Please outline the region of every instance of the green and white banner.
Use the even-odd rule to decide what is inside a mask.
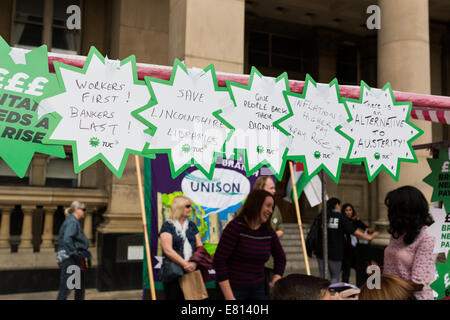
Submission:
[[[63,147],[59,145],[50,146],[43,143],[44,137],[53,132],[58,120],[52,115],[43,116],[38,112],[41,110],[40,103],[45,98],[58,92],[59,88],[55,74],[49,73],[48,64],[47,47],[44,45],[25,54],[23,50],[12,48],[0,36],[0,156],[5,162],[20,178],[24,177],[35,152],[41,153],[61,158],[66,157]]]
[[[122,176],[129,154],[144,156],[150,155],[141,153],[151,136],[145,132],[149,128],[142,122],[137,120],[133,115],[133,111],[139,108],[143,108],[150,103],[150,94],[144,82],[138,80],[137,75],[135,57],[131,56],[121,61],[112,61],[104,57],[92,46],[82,69],[54,61],[56,75],[63,92],[42,101],[39,111],[40,115],[52,113],[57,115],[58,123],[53,133],[44,139],[44,143],[71,145],[73,150],[74,170],[76,174],[100,159],[118,178]]]

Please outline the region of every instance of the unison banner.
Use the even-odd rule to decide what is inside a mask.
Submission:
[[[268,168],[263,167],[250,176],[246,177],[244,161],[240,160],[218,158],[213,177],[209,179],[197,168],[192,166],[172,180],[170,165],[166,154],[158,154],[155,159],[144,159],[145,195],[146,214],[154,273],[155,286],[156,290],[162,290],[162,285],[159,276],[162,260],[162,251],[158,236],[159,231],[170,208],[173,198],[178,195],[185,195],[193,201],[191,219],[197,226],[205,248],[210,254],[214,253],[223,230],[228,222],[232,219],[252,188],[257,178],[262,175],[273,175]],[[146,260],[144,256],[143,276],[145,288],[149,288]]]

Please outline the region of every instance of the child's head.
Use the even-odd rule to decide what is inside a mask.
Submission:
[[[330,284],[329,280],[301,274],[291,274],[277,281],[273,289],[273,300],[330,300],[331,298],[328,288]]]

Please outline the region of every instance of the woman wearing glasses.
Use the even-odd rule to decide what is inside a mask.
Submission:
[[[168,273],[175,274],[171,270],[176,269],[178,264],[186,273],[196,271],[197,265],[195,262],[188,262],[196,248],[202,246],[202,242],[196,224],[189,219],[192,209],[192,202],[190,198],[183,196],[176,196],[172,201],[170,213],[166,216],[166,220],[163,224],[160,231],[160,238],[163,251],[163,259],[162,270],[167,270],[162,277],[166,299],[169,300],[184,300],[184,296],[179,284],[178,277],[174,278],[172,276],[168,279]]]
[[[79,221],[84,218],[86,214],[86,206],[83,202],[74,201],[65,211],[67,217],[59,231],[57,256],[56,257],[58,264],[61,268],[61,274],[59,292],[57,300],[65,300],[69,295],[73,284],[75,287],[75,300],[83,300],[85,292],[84,277],[84,272],[86,268],[85,258],[90,259],[90,255],[87,250],[89,246],[89,241],[84,233]],[[74,275],[79,274],[81,278],[68,281],[70,277]]]

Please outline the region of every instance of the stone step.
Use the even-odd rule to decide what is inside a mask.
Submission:
[[[298,228],[293,228],[291,229],[284,229],[284,234],[295,234],[299,235],[300,233]],[[303,228],[303,233],[306,234],[309,232],[309,228]]]
[[[296,223],[283,223],[283,227],[286,229],[298,229],[298,224]],[[307,227],[308,229],[310,226],[310,224],[302,223],[302,227],[305,228]]]
[[[286,239],[282,238],[281,241],[280,241],[283,247],[292,246],[301,246],[301,243],[300,238],[294,239]]]
[[[300,261],[289,261],[287,262],[285,271],[284,276],[294,273],[306,274],[306,266],[304,261],[303,259]],[[318,265],[316,261],[317,260],[308,259],[309,263],[310,271],[312,275],[319,275]]]
[[[297,224],[291,226],[287,226],[283,224],[284,233],[285,232],[291,232],[296,231],[298,234],[299,229]],[[305,226],[303,226],[303,229],[305,229]]]
[[[287,234],[285,233],[281,239],[281,241],[286,240],[296,240],[300,241],[300,236],[297,232],[297,234]],[[305,237],[306,239],[306,235],[304,235]]]
[[[298,246],[287,246],[283,247],[284,250],[286,254],[287,255],[291,253],[302,253],[302,248],[299,244]]]
[[[302,260],[303,262],[304,257],[302,252],[298,252],[296,253],[292,252],[290,253],[286,253],[286,260],[289,261],[297,261]]]

